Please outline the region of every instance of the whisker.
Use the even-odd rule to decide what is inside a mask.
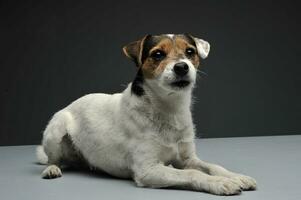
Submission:
[[[198,78],[203,79],[208,77],[208,74],[206,72],[199,70],[197,70],[197,75],[196,73],[197,77]]]
[[[199,70],[196,71],[200,73],[203,75],[208,76],[208,74],[206,72]]]

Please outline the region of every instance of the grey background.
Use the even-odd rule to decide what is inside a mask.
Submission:
[[[197,126],[198,136],[205,137],[249,136],[264,135],[301,134],[300,58],[300,15],[296,1],[216,1],[212,0],[196,1],[112,1],[16,1],[0,1],[0,93],[0,145],[36,144],[40,142],[42,131],[52,114],[84,94],[96,92],[112,93],[122,91],[135,75],[135,66],[121,53],[122,46],[143,36],[148,33],[191,33],[210,42],[212,48],[209,58],[203,62],[203,70],[209,75],[201,78],[195,91],[194,119]]]
[[[40,178],[40,174],[45,168],[45,166],[35,164],[36,160],[35,152],[36,146],[28,146],[0,147],[1,166],[0,171],[1,176],[0,183],[0,189],[1,199],[8,200],[64,200],[68,199],[77,200],[81,200],[85,199],[94,200],[106,199],[113,200],[181,200],[300,200],[301,194],[300,186],[301,182],[300,164],[301,158],[301,135],[293,135],[295,136],[257,137],[223,138],[205,139],[196,139],[196,144],[197,154],[204,160],[219,164],[235,172],[248,175],[256,179],[258,189],[255,191],[245,191],[239,195],[228,197],[222,197],[202,192],[198,192],[173,189],[156,189],[137,187],[134,181],[115,178],[103,173],[95,173],[86,170],[82,171],[69,169],[63,170],[63,177],[57,179],[47,180]]]

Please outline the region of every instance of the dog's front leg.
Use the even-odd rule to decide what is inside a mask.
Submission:
[[[230,171],[226,169],[221,166],[203,161],[198,158],[195,152],[195,146],[193,142],[184,142],[179,144],[179,150],[181,159],[183,164],[183,168],[188,169],[196,169],[204,172],[210,175],[217,176],[221,176],[225,177],[230,178],[238,183],[243,190],[252,190],[256,189],[256,183],[255,179],[251,178],[251,177],[236,173]]]
[[[212,176],[197,170],[191,169],[187,169],[183,170],[181,169],[177,169],[160,164],[156,164],[152,166],[140,166],[139,169],[135,172],[135,176],[134,178],[138,186],[144,186],[146,187],[157,188],[174,187],[184,189],[189,189],[199,191],[203,191],[218,195],[228,195],[239,194],[241,191],[240,186],[236,182],[229,178],[224,177]]]

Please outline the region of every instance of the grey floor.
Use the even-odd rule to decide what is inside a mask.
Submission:
[[[0,147],[0,199],[7,200],[21,199],[24,200],[33,200],[37,199],[48,200],[73,199],[71,200],[84,199],[118,199],[141,200],[154,199],[175,200],[179,199],[183,200],[196,199],[226,199],[265,200],[301,200],[301,135],[295,136],[256,137],[238,138],[202,139],[196,141],[199,156],[203,159],[212,162],[220,164],[229,169],[252,176],[258,181],[258,191],[247,191],[237,196],[222,197],[199,192],[175,190],[176,189],[156,189],[138,188],[131,180],[121,180],[105,175],[81,171],[68,171],[64,173],[62,178],[51,180],[45,180],[40,178],[40,173],[44,167],[36,164],[35,151],[35,146],[22,146]]]

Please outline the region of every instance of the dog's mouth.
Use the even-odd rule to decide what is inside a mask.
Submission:
[[[171,84],[173,87],[182,88],[183,88],[189,85],[190,83],[190,81],[186,80],[180,80],[176,81],[171,83]]]

